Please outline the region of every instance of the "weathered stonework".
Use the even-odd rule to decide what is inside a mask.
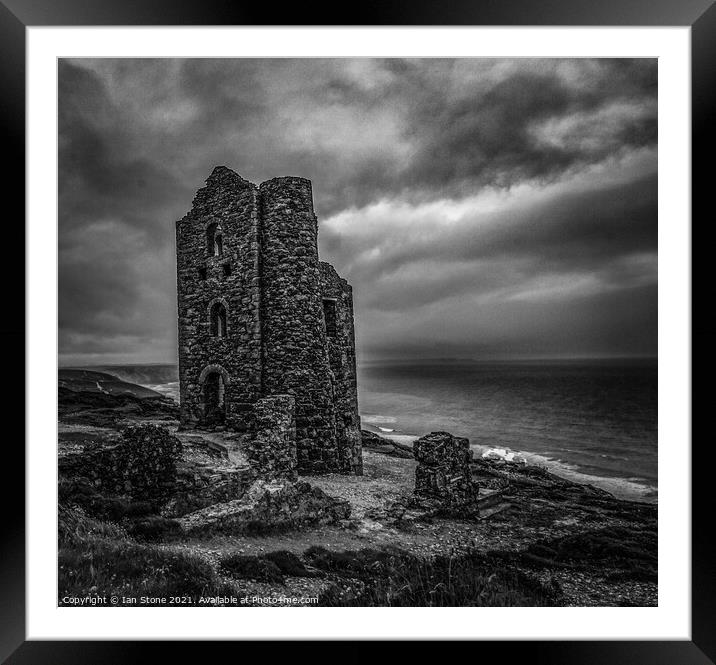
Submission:
[[[478,514],[478,484],[472,480],[470,464],[472,455],[467,438],[456,437],[447,432],[433,432],[415,441],[413,445],[413,454],[418,463],[416,468],[414,493],[418,501],[432,505],[443,512],[460,515]]]
[[[177,479],[175,492],[162,507],[162,515],[166,517],[179,517],[214,504],[233,500],[244,495],[255,480],[255,474],[246,468],[209,468],[186,463],[177,465]]]
[[[339,276],[333,266],[325,262],[320,262],[320,285],[323,303],[324,317],[327,321],[327,346],[334,401],[337,445],[339,463],[342,470],[348,473],[352,468],[358,475],[362,474],[362,441],[357,399],[357,382],[352,288],[347,281]]]
[[[85,478],[97,489],[106,495],[126,496],[136,500],[163,501],[177,491],[177,463],[182,451],[181,442],[164,428],[156,425],[147,424],[127,427],[122,432],[118,443],[108,446],[79,452],[59,458],[59,473],[62,478]]]
[[[183,425],[245,425],[252,404],[261,394],[261,339],[259,313],[259,233],[258,226],[259,204],[257,188],[227,168],[216,168],[195,197],[192,210],[176,225],[178,299],[178,333],[180,388],[180,420]],[[217,301],[226,307],[226,327],[224,336],[212,334],[211,308]],[[217,253],[209,244],[212,229],[221,232],[221,250]]]
[[[295,438],[298,473],[362,473],[361,439],[357,400],[352,295],[351,288],[329,264],[319,262],[317,243],[318,224],[313,208],[311,181],[296,177],[275,178],[256,186],[225,167],[217,167],[195,197],[192,210],[176,224],[181,421],[182,427],[227,427],[238,430],[261,429],[254,406],[261,398],[289,394],[295,401]]]
[[[298,479],[297,466],[295,412],[295,399],[290,395],[278,395],[259,399],[254,407],[255,433],[247,447],[248,458],[251,466],[262,479],[285,479],[294,481]]]
[[[302,481],[294,483],[258,480],[243,498],[224,503],[213,505],[180,518],[179,523],[184,531],[193,535],[209,535],[218,534],[237,535],[258,530],[266,532],[289,529],[311,524],[332,523],[348,519],[351,513],[350,504],[345,500],[333,498],[320,489]]]

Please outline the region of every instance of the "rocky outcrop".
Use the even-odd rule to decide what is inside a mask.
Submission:
[[[104,427],[120,427],[122,422],[131,419],[173,420],[178,416],[179,410],[178,406],[173,400],[160,396],[138,396],[129,392],[121,392],[113,393],[97,391],[88,391],[62,385],[58,386],[58,416],[65,422]],[[140,385],[135,388],[141,389]]]
[[[215,504],[231,501],[241,497],[246,493],[255,479],[256,475],[249,467],[237,467],[233,468],[208,466],[200,466],[183,462],[178,465],[176,491],[162,509],[162,515],[169,517],[179,517]]]
[[[409,459],[413,459],[413,451],[412,447],[386,438],[369,431],[361,430],[362,443],[362,447],[368,450],[391,456]]]
[[[288,529],[306,525],[335,522],[346,519],[350,516],[350,504],[346,501],[331,497],[322,490],[305,482],[290,483],[277,481],[271,482],[260,480],[255,483],[244,497],[240,499],[208,507],[185,516],[178,520],[185,531],[193,535],[261,533]]]
[[[433,432],[418,439],[413,445],[413,454],[418,463],[415,474],[414,501],[418,504],[438,509],[442,513],[460,516],[470,516],[479,514],[478,499],[478,485],[472,479],[470,465],[472,457],[468,439],[454,436],[447,432]]]

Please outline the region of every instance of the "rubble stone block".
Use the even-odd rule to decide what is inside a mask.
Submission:
[[[413,454],[418,463],[415,474],[415,487],[414,494],[417,500],[430,504],[445,512],[460,515],[473,515],[479,512],[477,501],[479,487],[472,479],[470,465],[472,457],[468,439],[454,436],[447,432],[433,432],[415,441],[413,448]]]

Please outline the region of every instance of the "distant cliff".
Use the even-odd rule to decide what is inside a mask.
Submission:
[[[106,373],[125,382],[134,383],[145,385],[150,384],[159,384],[173,382],[178,382],[178,366],[175,364],[139,364],[135,365],[107,365],[83,368],[78,368],[84,371],[99,373]],[[60,369],[60,372],[77,371]]]

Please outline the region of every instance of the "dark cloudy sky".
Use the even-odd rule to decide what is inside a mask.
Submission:
[[[87,59],[59,61],[59,339],[61,364],[174,361],[176,357],[174,222],[189,210],[193,195],[216,165],[224,164],[255,183],[279,175],[301,175],[313,181],[321,258],[331,262],[354,286],[359,358],[430,357],[494,358],[655,355],[657,348],[657,69],[656,60],[572,59],[420,59],[274,59],[270,60]]]

